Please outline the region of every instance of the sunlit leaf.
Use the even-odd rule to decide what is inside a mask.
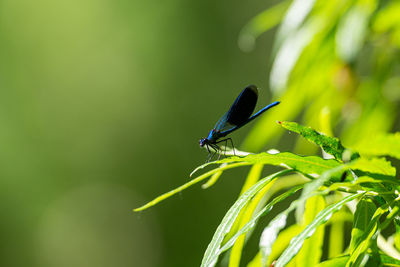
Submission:
[[[245,182],[243,186],[239,195],[241,195],[245,192],[259,180],[263,169],[263,165],[261,164],[256,164],[251,167],[251,168],[248,174]],[[245,212],[246,212],[247,208],[244,208],[239,214],[233,225],[231,229],[227,235],[226,235],[224,240],[229,240],[237,231],[241,226],[241,219]],[[270,183],[271,186],[275,184],[275,181],[274,183]],[[265,188],[269,190],[269,186]]]
[[[360,170],[366,172],[385,175],[390,176],[395,176],[396,174],[396,168],[392,167],[391,163],[383,158],[373,158],[369,159],[365,158],[360,158],[356,160],[349,164],[350,168]]]
[[[244,166],[248,164],[244,163],[240,163],[239,161],[239,163],[222,166],[221,166],[195,178],[181,186],[166,193],[165,193],[144,205],[138,208],[134,209],[135,212],[141,211],[146,209],[157,204],[158,203],[180,192],[193,185],[202,181],[212,175],[221,171],[241,166]]]
[[[341,256],[331,259],[328,260],[320,263],[321,264],[316,265],[316,267],[345,267],[346,264],[350,257],[351,256],[346,255],[345,256]]]
[[[281,231],[273,244],[272,249],[268,258],[267,265],[268,267],[272,262],[272,261],[278,258],[279,256],[289,244],[292,238],[295,236],[300,233],[303,228],[302,226],[295,224],[294,224]],[[260,256],[260,263],[261,261],[261,254]],[[265,248],[260,248],[263,249]]]
[[[371,136],[355,146],[354,148],[362,154],[373,156],[383,156],[387,155],[400,159],[400,133],[398,132],[394,134],[383,134],[376,136]]]
[[[232,157],[213,162],[207,163],[197,168],[193,173],[196,171],[212,164],[231,163],[240,163],[249,165],[256,164],[265,164],[279,166],[294,169],[303,173],[311,173],[320,174],[329,169],[339,166],[341,164],[337,161],[332,159],[326,160],[316,156],[301,156],[288,152],[284,152],[276,154],[271,154],[264,152],[265,153],[253,154],[243,157]]]
[[[269,255],[271,254],[273,245],[275,242],[280,231],[286,226],[287,214],[285,213],[281,213],[272,220],[264,229],[260,239],[260,249],[262,257],[262,266],[265,266],[267,264]]]
[[[294,122],[289,122],[285,121],[283,122],[279,122],[282,127],[290,131],[295,132],[299,134],[309,141],[314,143],[323,148],[325,152],[334,156],[337,160],[342,160],[342,155],[345,149],[342,145],[338,138],[330,137],[320,133],[316,131],[310,127],[306,127]]]
[[[357,243],[355,248],[354,248],[349,260],[346,265],[347,266],[352,266],[355,264],[360,264],[363,259],[363,256],[366,251],[370,246],[371,239],[372,240],[376,238],[376,234],[378,230],[379,220],[382,215],[388,210],[389,206],[390,205],[385,205],[380,207],[375,211],[375,212],[367,227],[365,228],[363,236],[359,238],[359,243]]]
[[[292,240],[288,247],[282,254],[279,258],[274,267],[282,267],[286,265],[298,252],[302,246],[305,239],[309,238],[315,231],[317,227],[327,222],[332,215],[334,213],[340,210],[343,205],[350,201],[359,197],[365,193],[357,193],[359,194],[350,195],[344,198],[340,201],[334,204],[330,205],[320,212],[312,222],[298,235],[294,238]]]
[[[314,266],[319,263],[322,255],[322,249],[324,238],[324,234],[325,230],[323,226],[316,229],[314,234],[308,239],[304,241],[303,245],[299,252],[295,257],[296,265],[299,266]],[[316,196],[309,198],[306,202],[304,216],[304,220],[303,225],[307,225],[311,223],[320,211],[324,209],[325,205],[325,199],[321,196]]]
[[[214,266],[217,261],[221,251],[220,247],[225,235],[229,232],[234,222],[242,208],[254,197],[254,195],[274,179],[286,173],[291,170],[287,170],[285,171],[281,171],[267,177],[259,181],[243,194],[239,198],[229,210],[224,217],[222,221],[218,227],[204,255],[201,266]]]
[[[249,201],[248,205],[244,208],[242,216],[238,217],[239,225],[238,227],[239,229],[245,226],[251,219],[257,207],[260,203],[265,195],[270,189],[273,185],[276,180],[273,180],[257,193],[253,199]],[[245,242],[246,234],[242,234],[242,235],[238,237],[235,243],[232,248],[230,256],[229,267],[235,267],[240,265],[240,261],[243,247]],[[262,165],[261,168],[262,170]]]
[[[329,258],[333,258],[338,256],[342,254],[344,247],[344,231],[345,231],[344,227],[344,223],[347,219],[347,221],[352,221],[353,218],[351,213],[351,216],[349,212],[340,211],[336,213],[335,213],[330,220],[331,224],[329,235],[328,256]]]
[[[354,216],[353,226],[351,234],[351,240],[349,250],[350,254],[352,254],[356,248],[357,245],[362,242],[362,239],[374,214],[376,207],[374,203],[369,199],[362,199],[358,204]]]
[[[400,19],[398,15],[400,11],[400,3],[396,1],[392,1],[394,2],[390,2],[383,8],[380,11],[377,15],[374,21],[373,28],[374,30],[383,32],[388,30],[393,27],[400,26]]]
[[[316,267],[345,267],[347,262],[349,261],[350,257],[349,255],[343,255],[323,262],[317,265]],[[379,254],[380,261],[383,265],[384,266],[400,266],[400,260],[394,258],[389,256],[382,253]],[[373,266],[367,264],[364,266]],[[370,257],[373,256],[377,256],[375,255],[369,255]]]
[[[249,231],[255,227],[258,221],[261,217],[265,215],[273,208],[275,204],[280,202],[292,195],[302,188],[302,186],[296,186],[291,189],[275,198],[269,203],[261,210],[255,215],[254,215],[248,223],[243,227],[230,239],[225,243],[218,253],[213,256],[216,260],[218,258],[219,254],[231,248],[239,236]]]
[[[338,173],[342,172],[346,166],[342,165],[330,170],[325,172],[317,179],[305,184],[301,195],[298,199],[292,202],[289,207],[276,216],[269,224],[265,229],[267,229],[267,232],[277,233],[273,234],[265,235],[265,239],[263,241],[266,251],[261,251],[263,258],[263,262],[267,262],[270,251],[271,244],[275,241],[276,236],[279,231],[285,227],[286,223],[286,219],[289,213],[295,209],[303,205],[306,200],[311,197],[320,194],[324,192],[317,192],[316,190],[332,177]]]

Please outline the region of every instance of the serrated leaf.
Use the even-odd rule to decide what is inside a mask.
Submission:
[[[362,199],[357,205],[356,210],[354,216],[353,226],[351,234],[350,248],[349,249],[351,255],[356,248],[356,247],[362,240],[362,238],[367,230],[369,224],[375,211],[376,211],[376,207],[374,203],[369,199]]]
[[[324,235],[324,227],[318,227],[313,235],[307,240],[305,240],[303,245],[299,252],[295,258],[296,262],[296,266],[314,266],[319,263],[322,255],[322,250]],[[304,216],[304,225],[307,225],[313,221],[316,216],[325,206],[325,199],[321,196],[313,196],[306,201]]]
[[[303,126],[297,123],[284,121],[285,122],[279,122],[282,127],[290,131],[295,132],[299,134],[309,141],[314,143],[322,148],[325,152],[334,156],[337,160],[342,160],[342,155],[345,149],[341,143],[338,138],[331,137],[320,133],[310,127]]]
[[[340,201],[331,205],[330,205],[320,212],[312,222],[298,235],[294,238],[292,240],[288,247],[282,254],[276,263],[274,267],[282,267],[289,263],[289,262],[298,252],[302,246],[303,242],[313,234],[318,226],[327,222],[332,215],[334,213],[340,210],[343,205],[352,200],[355,199],[364,194],[365,193],[358,193],[356,194],[347,196]]]
[[[393,134],[383,134],[376,136],[372,136],[366,139],[360,143],[353,147],[362,154],[366,155],[375,156],[383,156],[387,155],[400,159],[400,132],[397,132]]]
[[[262,179],[251,187],[251,188],[241,195],[231,208],[227,212],[222,221],[218,227],[207,249],[203,258],[201,266],[214,266],[218,259],[219,254],[222,253],[220,247],[225,235],[229,232],[235,220],[242,209],[254,196],[257,193],[270,182],[274,179],[288,172],[288,170],[284,170],[286,171],[281,171]]]

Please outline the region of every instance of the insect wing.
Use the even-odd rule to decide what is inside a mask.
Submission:
[[[227,120],[229,111],[228,113],[227,111],[218,121],[215,126],[214,129],[220,132],[223,132],[233,128],[235,125],[230,124]]]
[[[246,122],[253,112],[255,108],[257,102],[258,96],[258,91],[256,86],[250,85],[243,90],[237,98],[229,110],[226,114],[226,123],[237,126],[242,124]]]

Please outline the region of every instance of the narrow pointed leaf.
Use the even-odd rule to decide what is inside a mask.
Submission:
[[[361,200],[357,205],[356,210],[354,216],[353,226],[351,234],[351,239],[350,246],[349,250],[350,254],[353,253],[356,248],[357,244],[361,243],[363,235],[364,235],[367,230],[369,224],[376,209],[376,207],[374,203],[369,199],[364,199],[366,200]]]
[[[322,248],[324,239],[324,235],[325,229],[321,226],[316,229],[314,234],[308,239],[304,241],[302,248],[296,256],[295,260],[297,266],[314,266],[318,264],[322,255]],[[304,219],[304,224],[307,225],[313,221],[316,216],[325,206],[325,199],[321,196],[315,196],[308,199],[305,206]]]
[[[297,254],[301,247],[305,239],[309,238],[315,231],[317,227],[324,223],[326,223],[332,215],[334,213],[340,210],[343,205],[350,201],[359,197],[365,193],[358,193],[356,194],[347,196],[340,201],[334,204],[330,205],[319,213],[313,221],[297,236],[293,238],[287,249],[283,253],[278,260],[275,265],[275,267],[282,267],[289,263],[290,260]]]
[[[134,209],[134,213],[135,212],[141,211],[147,209],[168,198],[180,192],[193,185],[202,181],[212,175],[221,171],[241,166],[248,165],[245,163],[235,163],[237,164],[232,164],[220,167],[212,170],[206,173],[195,178],[181,186],[166,193],[165,193],[144,205],[138,208]]]
[[[302,188],[302,186],[297,186],[293,188],[275,198],[269,203],[260,211],[243,227],[231,238],[226,242],[222,248],[213,255],[211,260],[217,260],[219,255],[225,251],[226,251],[231,248],[239,236],[247,232],[255,227],[258,221],[261,217],[266,215],[272,209],[275,204],[282,201],[288,197],[292,195]]]
[[[260,181],[252,186],[252,187],[239,197],[239,198],[229,210],[224,217],[222,221],[218,227],[207,249],[203,258],[201,266],[208,266],[206,267],[214,266],[218,259],[218,255],[220,254],[220,247],[223,240],[225,236],[230,230],[235,220],[242,209],[254,196],[257,193],[265,186],[274,179],[292,170],[285,170],[276,173],[265,178],[260,180]]]

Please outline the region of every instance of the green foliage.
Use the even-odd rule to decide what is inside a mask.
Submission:
[[[294,122],[279,122],[283,128],[298,133],[309,141],[310,141],[321,147],[325,152],[332,155],[338,160],[342,160],[342,155],[345,149],[342,145],[338,138],[329,137],[323,134],[319,133],[310,127],[305,127],[298,124]]]
[[[275,266],[396,266],[400,264],[399,239],[400,181],[396,175],[398,164],[393,158],[400,159],[400,132],[390,133],[399,114],[397,107],[400,96],[400,80],[396,72],[400,67],[398,58],[400,46],[400,20],[398,14],[400,6],[397,2],[388,1],[384,3],[373,0],[357,0],[319,1],[305,0],[289,3],[284,1],[265,11],[249,22],[242,31],[240,39],[243,49],[248,50],[253,46],[252,40],[276,24],[282,17],[273,52],[274,58],[270,75],[270,86],[275,98],[279,98],[282,104],[261,117],[244,142],[243,148],[250,151],[260,151],[272,137],[278,139],[286,129],[299,135],[293,152],[266,153],[262,152],[239,157],[235,156],[204,164],[195,169],[192,174],[214,166],[186,184],[156,199],[137,210],[142,210],[208,177],[213,177],[205,184],[210,187],[226,170],[244,166],[253,166],[240,196],[225,215],[217,229],[203,257],[202,266],[215,266],[221,254],[231,249],[230,266],[240,266],[241,256],[246,247],[245,240],[257,226],[264,230],[259,239],[259,250],[255,257],[248,263],[249,267],[268,266],[274,262]],[[264,165],[273,165],[284,169],[258,181]],[[280,201],[284,208],[275,212],[265,225],[260,225],[260,218],[271,212]],[[321,259],[322,247],[328,247],[330,259]],[[343,222],[353,219],[352,231],[346,231]],[[297,199],[289,203],[283,200],[299,191]],[[287,218],[293,211],[297,220],[290,225]],[[331,227],[330,235],[325,237],[325,227],[329,223]],[[280,119],[280,127],[271,127],[271,122]],[[303,178],[298,180],[293,179],[294,173]],[[318,154],[315,144],[323,152]],[[328,246],[323,245],[324,240],[329,240]],[[286,121],[296,119],[302,123]],[[288,182],[289,173],[293,183]]]
[[[216,164],[220,166],[199,176],[188,183],[156,199],[137,210],[144,209],[198,182],[216,174],[220,175],[226,170],[237,167],[250,165],[254,166],[250,173],[242,194],[226,214],[216,231],[205,253],[201,266],[214,266],[222,253],[230,249],[236,244],[231,253],[232,266],[238,266],[244,243],[245,234],[256,227],[260,218],[272,210],[275,204],[282,201],[297,191],[302,190],[301,195],[267,225],[260,240],[260,253],[251,264],[263,266],[272,261],[270,256],[277,257],[276,266],[285,266],[296,256],[296,264],[300,266],[312,266],[318,264],[320,260],[324,231],[323,225],[327,223],[334,213],[338,212],[346,204],[354,200],[359,200],[355,210],[353,226],[349,248],[349,256],[346,260],[346,266],[359,265],[368,259],[370,254],[382,253],[378,247],[377,240],[381,227],[385,227],[390,224],[398,211],[397,202],[398,194],[397,189],[400,185],[400,181],[395,178],[396,170],[385,158],[368,157],[360,157],[357,152],[351,152],[355,156],[344,162],[340,161],[348,151],[341,145],[339,140],[321,134],[310,128],[294,123],[285,122],[280,125],[297,133],[335,155],[337,159],[326,159],[316,156],[301,156],[287,152],[272,154],[266,153],[252,154],[242,157],[231,157],[202,165],[193,172]],[[262,204],[261,199],[268,191],[272,190],[271,182],[292,172],[297,172],[312,180],[301,184],[279,195],[267,204]],[[292,234],[282,230],[286,227],[288,215],[295,210],[302,209],[305,204],[305,211],[302,221],[297,222],[299,226],[304,225],[304,229],[300,233],[298,227],[287,229],[298,229]],[[273,174],[256,182],[264,165],[267,164],[278,166],[287,169]],[[349,194],[324,208],[325,199],[332,192],[339,194],[345,192]],[[350,182],[340,182],[337,178],[351,171],[352,178]],[[285,245],[273,250],[278,240]],[[325,263],[344,262],[344,257]],[[255,212],[256,208],[260,203],[265,206],[259,211]],[[374,204],[374,198],[377,203],[384,203],[381,207]],[[380,224],[382,217],[386,218],[384,223]],[[360,171],[364,176],[356,176]],[[394,211],[384,217],[389,210]],[[236,221],[237,227],[233,227]]]

